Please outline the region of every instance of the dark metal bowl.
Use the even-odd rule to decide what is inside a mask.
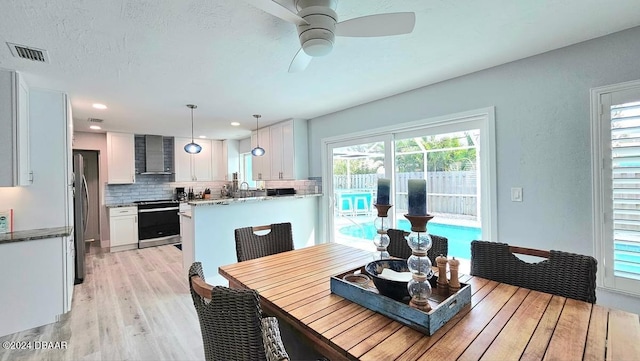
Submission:
[[[379,277],[378,275],[382,273],[383,269],[388,268],[397,272],[408,272],[407,261],[402,259],[395,260],[390,259],[386,260],[378,260],[370,262],[365,266],[365,270],[371,277],[379,293],[395,300],[402,301],[409,298],[409,294],[407,288],[407,282],[395,281]]]

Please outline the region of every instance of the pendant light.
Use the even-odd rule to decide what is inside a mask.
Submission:
[[[262,156],[266,153],[265,152],[264,148],[260,147],[259,144],[259,137],[258,139],[259,134],[258,119],[262,116],[257,114],[256,114],[252,116],[256,118],[256,146],[251,152],[253,156]]]
[[[189,104],[187,104],[187,107],[191,109],[191,117],[192,139],[191,143],[187,144],[184,146],[184,150],[188,153],[193,154],[199,154],[202,149],[202,147],[198,144],[194,142],[193,129],[193,110],[197,108],[197,105]]]

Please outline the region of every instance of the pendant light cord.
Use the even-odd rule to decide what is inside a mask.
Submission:
[[[193,105],[190,105],[191,113],[192,132],[192,143],[194,143],[194,128],[193,113],[193,109],[197,106]]]
[[[258,120],[260,117],[260,115],[253,115],[256,119],[256,146],[259,147],[259,127]]]

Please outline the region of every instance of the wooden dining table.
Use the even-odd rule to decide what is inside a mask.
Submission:
[[[218,272],[229,281],[230,287],[256,289],[259,293],[264,311],[288,323],[310,340],[316,349],[332,360],[584,360],[640,360],[640,320],[637,314],[518,287],[468,275],[462,275],[459,280],[470,285],[472,294],[471,303],[462,309],[440,329],[430,336],[330,292],[330,277],[356,269],[373,260],[371,252],[334,243],[327,243],[220,267]]]

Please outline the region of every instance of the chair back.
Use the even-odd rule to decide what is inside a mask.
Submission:
[[[200,262],[196,262],[190,267],[189,274],[190,291],[199,320],[203,340],[205,360],[266,360],[261,327],[262,318],[258,294],[255,290],[235,289],[219,286],[213,286],[206,283]]]
[[[410,233],[406,231],[397,229],[389,229],[387,233],[390,239],[390,243],[387,250],[391,256],[399,258],[406,259],[411,256],[412,252],[411,248],[409,247],[405,238]],[[435,264],[435,258],[440,255],[447,256],[448,252],[448,240],[446,237],[430,234],[432,241],[432,247],[428,250],[427,255],[434,266]]]
[[[596,280],[597,262],[593,257],[555,250],[548,251],[510,246],[504,243],[481,241],[471,241],[471,275],[530,289],[588,302],[596,303]],[[547,259],[536,263],[527,263],[513,254],[520,254],[541,257]]]
[[[291,223],[278,223],[265,226],[249,227],[235,229],[235,239],[236,245],[237,261],[240,262],[270,255],[293,250],[294,249]],[[258,235],[253,232],[263,230],[270,230],[268,234]]]

